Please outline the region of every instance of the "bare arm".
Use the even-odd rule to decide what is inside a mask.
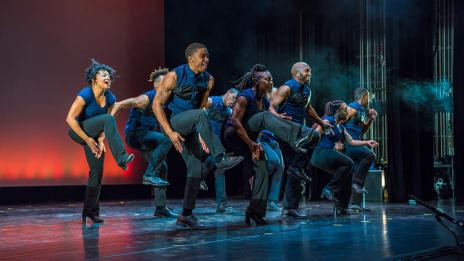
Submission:
[[[248,146],[252,154],[253,159],[259,159],[262,148],[260,145],[255,142],[251,140],[243,126],[241,121],[246,110],[247,103],[247,99],[241,96],[242,97],[238,97],[237,101],[234,108],[231,118],[231,121],[234,128],[239,136]]]
[[[377,113],[375,109],[369,109],[369,110],[368,114],[369,118],[367,122],[363,124],[363,133],[367,132],[367,131],[370,127],[372,123],[375,119],[377,117]]]
[[[162,106],[167,102],[176,86],[176,79],[177,77],[175,72],[171,70],[165,77],[162,81],[157,88],[157,92],[152,107],[156,117],[162,128],[166,134],[170,139],[175,147],[177,151],[182,152],[182,143],[184,140],[182,136],[178,133],[173,130],[168,120],[165,112]]]
[[[269,111],[280,118],[286,119],[287,120],[291,120],[292,118],[284,113],[280,114],[277,112],[276,108],[284,102],[287,98],[290,93],[290,89],[287,85],[282,85],[275,93],[272,99],[272,101],[269,108]]]
[[[92,137],[90,137],[83,131],[76,118],[81,114],[85,105],[85,102],[83,98],[79,96],[77,96],[70,109],[67,115],[66,120],[67,123],[70,127],[81,139],[85,141],[87,145],[91,148],[92,152],[96,155],[99,153],[98,146],[98,145]]]
[[[346,142],[352,146],[364,146],[366,145],[370,147],[374,147],[378,145],[376,141],[372,140],[363,141],[361,140],[354,140],[349,133],[345,130],[344,129],[344,134]]]
[[[111,115],[116,116],[120,109],[128,109],[133,108],[144,109],[149,103],[149,98],[146,94],[142,94],[142,95],[132,98],[127,99],[119,102],[116,102],[113,106],[110,112]]]
[[[331,125],[328,123],[324,124],[324,123],[321,118],[320,118],[315,110],[310,103],[309,105],[308,103],[307,109],[307,113],[311,118],[315,120],[318,125],[323,126],[327,125],[327,124]]]
[[[203,108],[206,108],[208,104],[208,98],[211,91],[214,87],[214,77],[212,76],[210,76],[210,81],[209,79],[207,90],[206,90],[202,99],[201,106],[199,107]]]

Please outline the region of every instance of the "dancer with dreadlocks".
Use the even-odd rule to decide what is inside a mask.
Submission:
[[[106,150],[104,142],[106,136],[112,154],[117,163],[122,169],[127,170],[127,166],[134,158],[133,154],[128,154],[125,149],[121,138],[118,132],[115,120],[113,116],[109,114],[116,100],[114,94],[109,91],[115,72],[110,66],[99,63],[93,59],[90,65],[85,72],[85,80],[90,86],[85,87],[79,92],[68,113],[66,121],[70,127],[69,134],[72,139],[83,146],[88,164],[90,169],[89,173],[89,177],[86,189],[82,214],[82,221],[85,222],[88,216],[94,223],[101,223],[105,221],[99,216],[99,200],[103,170],[105,152]]]
[[[171,147],[171,142],[167,136],[157,131],[157,121],[153,112],[153,101],[156,94],[156,88],[168,72],[166,68],[162,69],[160,68],[151,73],[149,82],[153,82],[153,88],[136,97],[127,99],[120,102],[115,103],[111,114],[115,116],[120,109],[130,109],[129,116],[125,129],[126,143],[133,148],[141,151],[145,160],[147,161],[148,165],[143,176],[143,184],[154,186],[154,197],[155,207],[154,216],[159,217],[170,217],[168,218],[179,217],[171,209],[167,207],[166,188],[169,184],[166,180],[168,171],[166,157]]]
[[[209,94],[214,85],[214,79],[206,70],[209,60],[209,54],[205,45],[198,43],[192,43],[185,49],[186,64],[179,66],[167,74],[159,86],[154,100],[153,107],[156,116],[164,132],[169,138],[177,151],[181,153],[187,167],[187,179],[185,188],[182,214],[178,218],[176,224],[195,229],[201,229],[205,227],[200,225],[197,218],[192,214],[201,182],[201,168],[204,157],[203,149],[197,138],[200,135],[214,159],[215,165],[218,169],[230,169],[239,163],[244,157],[229,156],[225,154],[225,150],[219,139],[214,133],[209,122],[208,116],[202,108],[206,106]],[[166,104],[171,115],[169,120],[163,108]]]
[[[306,115],[313,119],[316,123],[325,128],[331,127],[323,122],[311,105],[311,90],[309,85],[311,77],[311,69],[308,64],[301,62],[297,62],[292,66],[291,71],[292,78],[284,83],[277,91],[270,106],[270,111],[280,118],[298,123],[303,124]],[[310,158],[309,153],[291,150],[287,148],[285,153],[288,164],[288,174],[284,198],[284,210],[283,214],[289,217],[298,218],[306,218],[307,216],[298,211],[301,194],[301,181],[310,182],[310,178],[304,173]]]
[[[263,150],[262,145],[255,141],[257,136],[260,131],[267,130],[271,132],[279,139],[285,142],[297,150],[305,151],[312,146],[317,139],[314,135],[313,130],[296,123],[282,119],[267,111],[270,103],[264,95],[272,90],[272,76],[268,70],[262,65],[255,65],[252,70],[241,78],[238,87],[251,86],[240,93],[232,115],[232,124],[237,134],[246,145],[254,162],[255,175],[251,201],[246,213],[246,221],[249,225],[251,218],[258,224],[266,224],[267,222],[264,218],[266,212],[268,191],[268,180],[265,161],[261,157]]]
[[[326,103],[325,112],[323,117],[323,121],[334,126],[328,135],[324,133],[321,126],[317,126],[317,130],[323,134],[321,140],[314,150],[311,159],[311,164],[316,167],[325,171],[333,175],[332,179],[322,190],[321,198],[325,197],[334,202],[334,214],[339,215],[347,214],[347,209],[351,194],[352,171],[353,161],[346,155],[334,149],[337,142],[345,142],[352,146],[366,146],[373,147],[378,145],[374,140],[362,141],[354,140],[342,124],[346,120],[348,115],[347,106],[343,101],[337,100]]]

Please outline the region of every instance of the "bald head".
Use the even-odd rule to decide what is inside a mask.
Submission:
[[[292,76],[300,83],[302,84],[307,83],[309,83],[311,75],[311,70],[308,64],[303,62],[297,62],[292,66],[291,71]]]

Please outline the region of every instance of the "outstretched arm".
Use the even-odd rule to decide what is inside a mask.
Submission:
[[[112,107],[110,114],[116,117],[116,116],[120,109],[128,109],[135,108],[142,109],[146,108],[149,103],[149,98],[146,94],[142,94],[142,95],[132,98],[127,99],[119,102],[116,102]]]

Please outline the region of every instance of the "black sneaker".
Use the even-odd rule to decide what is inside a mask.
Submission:
[[[232,168],[239,164],[244,158],[243,156],[232,156],[225,154],[224,155],[220,162],[219,162],[215,164],[218,169],[227,170]]]
[[[298,151],[303,152],[301,153],[306,153],[312,148],[319,142],[320,136],[318,132],[311,128],[310,128],[302,132],[302,133],[299,139],[296,140],[294,144],[294,148]]]
[[[169,182],[160,178],[161,177],[152,176],[154,177],[144,177],[142,183],[145,185],[152,185],[158,187],[164,187],[169,186]]]
[[[166,207],[165,207],[161,209],[156,208],[154,214],[155,217],[175,218],[178,218],[179,215],[173,212],[170,208]]]
[[[293,175],[293,176],[298,178],[302,180],[307,183],[311,183],[312,181],[312,179],[307,175],[306,174],[303,170],[304,169],[298,168],[296,172],[292,171],[288,172],[290,174],[288,175]]]
[[[129,154],[127,158],[120,164],[120,166],[123,170],[127,170],[128,168],[128,164],[134,160],[135,156],[134,154]]]
[[[369,192],[360,185],[355,183],[353,184],[352,185],[353,192],[360,194],[366,194]]]
[[[199,224],[197,218],[192,215],[185,216],[181,214],[177,219],[176,224],[180,226],[190,228],[196,230],[201,230],[206,229],[206,227],[202,225]]]
[[[209,189],[205,181],[206,180],[202,180],[200,184],[200,185],[199,189],[203,191],[208,191]]]

